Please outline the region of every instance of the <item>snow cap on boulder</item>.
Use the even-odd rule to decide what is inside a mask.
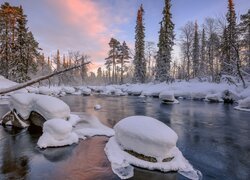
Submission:
[[[148,156],[154,157],[161,161],[165,158],[172,157],[170,152],[172,148],[176,147],[176,144],[178,137],[176,133],[173,130],[163,123],[153,118],[144,116],[133,116],[123,119],[114,126],[115,133],[115,137],[118,143],[126,150],[131,150],[138,153]]]

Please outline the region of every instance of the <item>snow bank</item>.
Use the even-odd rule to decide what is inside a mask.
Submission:
[[[199,179],[201,175],[200,172],[195,170],[183,156],[182,154],[176,146],[176,144],[178,137],[174,131],[167,126],[161,122],[155,119],[149,117],[141,116],[133,116],[124,119],[117,123],[118,124],[114,127],[115,131],[115,137],[110,138],[109,142],[105,145],[105,152],[111,164],[112,169],[114,173],[118,175],[121,179],[125,179],[129,178],[133,176],[133,167],[130,165],[133,165],[151,170],[159,170],[165,172],[173,171],[177,171],[183,175],[189,178],[194,179]],[[154,157],[158,161],[152,162],[141,159],[129,153],[128,154],[128,150],[135,152],[144,156]]]
[[[37,143],[37,144],[40,148],[53,147],[57,147],[61,146],[70,145],[74,143],[78,143],[78,136],[73,132],[72,131],[72,124],[63,119],[52,119],[50,120],[45,122],[43,126],[43,133],[41,137],[39,139]]]
[[[30,115],[31,112],[34,111],[38,113],[43,116],[46,120],[56,118],[66,119],[69,118],[70,114],[70,110],[69,106],[59,99],[54,97],[42,95],[33,94],[25,93],[21,93],[19,94],[15,94],[11,96],[10,101],[10,106],[11,110],[15,110],[23,119],[28,119]]]
[[[175,104],[179,103],[179,101],[175,99],[174,93],[169,91],[162,91],[159,95],[160,100],[164,103],[171,104]]]
[[[12,81],[7,79],[0,75],[0,90],[12,87],[18,84],[18,83]],[[9,94],[20,93],[25,93],[28,91],[25,89],[22,89],[8,93],[9,96]]]

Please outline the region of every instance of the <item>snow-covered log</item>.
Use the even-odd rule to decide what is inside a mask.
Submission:
[[[91,62],[88,62],[72,67],[59,71],[57,71],[48,75],[42,76],[37,78],[24,83],[19,84],[12,86],[8,88],[1,89],[0,91],[0,95],[3,94],[4,94],[14,91],[21,89],[34,84],[39,82],[50,78],[57,75],[73,70],[77,68],[79,68],[86,65],[90,63]]]

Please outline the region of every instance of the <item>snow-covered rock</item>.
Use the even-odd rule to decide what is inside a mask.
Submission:
[[[46,121],[43,126],[43,133],[41,137],[39,139],[37,143],[37,144],[40,148],[53,147],[58,147],[68,145],[70,145],[74,143],[78,143],[78,136],[73,132],[72,131],[72,124],[63,119],[52,119],[47,121]]]
[[[159,95],[160,100],[164,103],[171,104],[175,104],[179,103],[179,101],[175,99],[174,94],[173,92],[168,91],[164,90],[166,91],[162,91]]]
[[[206,93],[204,92],[192,92],[191,95],[191,99],[196,100],[204,100],[206,96]]]
[[[84,95],[87,96],[91,95],[91,89],[90,89],[86,87],[82,86],[83,87],[79,87],[80,92]]]
[[[170,128],[168,126],[157,120],[149,117],[141,116],[133,116],[124,119],[117,123],[114,128],[115,130],[115,137],[110,138],[109,142],[105,145],[105,152],[111,164],[112,169],[114,173],[118,175],[121,179],[125,179],[129,178],[133,176],[133,167],[130,165],[133,165],[151,170],[159,170],[165,172],[173,171],[177,171],[183,175],[189,178],[194,179],[199,179],[200,175],[200,172],[195,170],[183,156],[182,154],[176,146],[176,144],[178,137],[176,133]],[[156,159],[154,162],[148,161],[146,157]],[[141,155],[139,157],[135,155],[135,154]]]
[[[101,105],[97,104],[94,106],[95,111],[96,110],[100,110],[102,108]]]
[[[43,95],[32,94],[26,93],[22,93],[18,94],[15,94],[11,96],[10,101],[10,106],[11,110],[15,110],[16,113],[20,115],[23,119],[28,119],[30,115],[31,112],[34,111],[38,113],[43,116],[46,120],[56,118],[66,119],[69,118],[70,114],[70,110],[69,106],[59,99],[54,97]]]
[[[52,87],[54,86],[50,87],[43,86],[38,88],[39,92],[39,94],[48,95],[55,95],[55,96],[60,94],[61,92],[61,88],[59,87],[54,87],[56,86]]]
[[[162,161],[164,158],[171,157],[169,153],[172,148],[176,146],[176,144],[178,137],[176,133],[166,125],[159,121],[150,117],[142,116],[132,116],[122,120],[116,124],[114,128],[115,132],[115,136],[118,143],[123,147],[128,150],[132,150],[141,154],[154,157],[158,159],[158,161]],[[143,128],[137,128],[142,125],[143,123]],[[152,133],[144,133],[146,132],[154,132]],[[153,131],[157,129],[156,133]]]
[[[206,95],[206,96],[205,100],[211,102],[223,102],[223,99],[221,98],[221,94],[217,93],[218,94],[210,94]]]
[[[76,90],[72,87],[64,86],[63,88],[62,86],[62,91],[66,93],[67,94],[73,94],[75,91]]]
[[[231,103],[235,102],[239,100],[239,96],[234,92],[229,90],[224,90],[222,93],[222,99],[223,99],[225,103]]]
[[[35,87],[29,86],[25,88],[29,93],[33,93],[38,94],[39,93],[39,89]]]
[[[250,113],[250,96],[242,100],[239,100],[239,105],[235,107],[235,109],[245,111],[249,111]]]

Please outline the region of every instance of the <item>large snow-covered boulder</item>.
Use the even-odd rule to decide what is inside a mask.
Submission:
[[[43,126],[43,123],[47,120],[55,118],[65,119],[65,120],[69,119],[70,115],[70,110],[69,106],[59,99],[54,97],[44,95],[40,95],[27,93],[21,93],[17,94],[13,94],[10,98],[9,106],[11,110],[11,111],[5,114],[2,118],[1,123],[6,124],[10,121],[13,126],[20,127],[20,128],[27,127],[30,122],[30,121],[34,124],[38,126]]]
[[[175,99],[174,94],[173,92],[169,91],[162,91],[159,95],[160,100],[164,103],[170,104],[174,104],[179,103],[179,101]]]
[[[178,137],[176,133],[170,128],[161,122],[157,120],[150,117],[140,116],[132,116],[122,120],[114,126],[116,140],[124,149],[128,150],[132,150],[138,153],[148,156],[154,157],[161,162],[165,158],[172,157],[170,153],[172,148],[176,146],[176,144]],[[143,128],[137,128],[141,126],[143,124]]]
[[[11,96],[10,101],[10,106],[11,110],[15,110],[17,114],[18,114],[24,119],[28,119],[30,115],[31,112],[34,111],[38,113],[43,116],[46,120],[56,118],[60,118],[65,119],[69,118],[70,114],[70,109],[68,105],[61,100],[57,98],[49,96],[25,93],[21,93],[19,94],[15,94]]]
[[[46,121],[43,126],[43,133],[41,137],[39,139],[37,143],[40,148],[53,147],[57,147],[61,146],[70,145],[78,142],[78,135],[77,137],[76,133],[72,132],[72,127],[71,123],[63,119],[53,119]]]
[[[176,133],[170,128],[166,125],[159,121],[150,117],[140,116],[133,116],[124,119],[117,123],[114,128],[115,132],[115,136],[110,138],[108,142],[105,147],[105,152],[111,164],[112,169],[114,173],[118,175],[121,179],[125,179],[129,178],[133,176],[133,167],[130,165],[133,165],[151,170],[159,170],[165,172],[173,171],[177,171],[183,175],[189,178],[194,179],[199,179],[200,175],[200,172],[194,169],[190,163],[184,158],[182,154],[176,146],[176,144],[178,137]]]

